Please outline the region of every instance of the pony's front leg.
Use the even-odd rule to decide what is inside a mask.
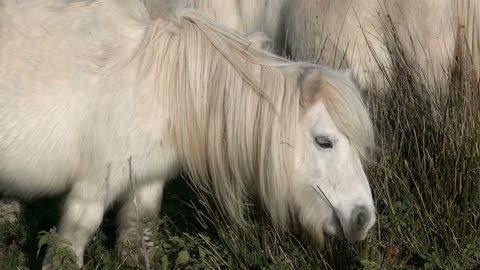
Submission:
[[[166,181],[158,180],[153,182],[149,182],[135,187],[135,191],[132,190],[127,196],[118,214],[119,230],[119,234],[117,247],[121,258],[128,258],[130,263],[140,267],[145,267],[145,256],[148,256],[149,250],[153,245],[152,233],[154,233],[154,219],[157,215],[160,209],[164,185]],[[145,254],[143,247],[147,249]]]
[[[105,189],[94,182],[77,182],[67,196],[64,208],[64,212],[59,227],[58,232],[61,238],[69,242],[78,259],[78,266],[83,267],[83,258],[86,245],[101,224],[106,206],[106,198]],[[47,254],[44,260],[42,269],[50,269],[52,265],[51,251],[47,251]]]

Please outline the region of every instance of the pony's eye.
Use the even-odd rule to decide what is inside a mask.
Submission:
[[[331,140],[326,137],[320,136],[315,138],[315,141],[319,147],[326,149],[328,149],[333,148],[333,144]]]

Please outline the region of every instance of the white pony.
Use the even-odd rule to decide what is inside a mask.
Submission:
[[[466,44],[471,55],[465,56],[472,59],[479,79],[480,57],[479,37],[480,25],[480,5],[478,1],[462,0],[366,0],[362,1],[346,0],[297,0],[289,2],[286,26],[289,36],[287,44],[296,59],[311,58],[320,59],[335,66],[345,66],[353,69],[362,86],[366,88],[374,84],[383,86],[384,75],[391,76],[392,69],[391,48],[387,45],[391,42],[399,43],[407,62],[418,64],[417,71],[428,85],[435,87],[446,81],[449,75],[449,69],[455,59],[458,44]],[[391,25],[395,30],[395,38],[392,35]]]
[[[102,221],[104,212],[115,200],[123,203],[119,215],[119,244],[140,242],[135,208],[143,223],[153,218],[159,209],[163,190],[167,181],[184,169],[188,172],[194,185],[213,194],[224,212],[237,224],[245,224],[244,216],[249,198],[257,198],[269,214],[274,225],[284,231],[297,219],[316,240],[323,241],[324,234],[338,235],[352,241],[364,239],[377,218],[369,185],[361,161],[373,144],[372,122],[350,73],[307,63],[291,63],[259,49],[264,41],[253,45],[242,36],[231,31],[193,9],[177,7],[169,1],[164,1],[158,19],[152,21],[143,5],[136,0],[70,1],[35,0],[29,1],[3,0],[0,12],[0,147],[0,188],[5,192],[26,198],[68,192],[58,233],[71,244],[82,266],[85,246]],[[46,259],[43,268],[50,267]]]
[[[360,1],[350,0],[247,0],[243,1],[225,0],[190,0],[194,7],[214,17],[222,23],[242,33],[257,31],[265,32],[275,43],[275,51],[278,55],[286,50],[296,60],[320,60],[336,68],[351,68],[363,88],[368,88],[375,84],[380,88],[384,86],[385,75],[390,77],[392,70],[391,48],[386,44],[393,42],[399,43],[405,57],[412,64],[418,64],[417,71],[430,86],[437,86],[449,77],[449,69],[455,60],[459,44],[467,44],[462,50],[468,53],[463,57],[471,59],[476,70],[476,79],[480,78],[480,40],[479,36],[480,22],[480,5],[478,1],[464,0],[364,0]],[[152,16],[156,17],[158,0],[147,0],[147,6]],[[393,41],[390,26],[394,26],[397,41]]]

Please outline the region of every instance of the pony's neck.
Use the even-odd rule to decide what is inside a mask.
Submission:
[[[293,171],[294,144],[299,102],[295,72],[285,72],[286,68],[274,57],[249,47],[248,42],[241,37],[228,31],[202,15],[193,12],[185,18],[166,23],[162,21],[154,22],[147,35],[143,50],[142,69],[154,79],[154,89],[167,99],[173,134],[176,146],[193,183],[198,187],[212,192],[219,200],[227,214],[237,221],[242,222],[245,205],[251,195],[257,195],[271,215],[275,223],[284,228],[288,222],[289,209],[288,200]]]

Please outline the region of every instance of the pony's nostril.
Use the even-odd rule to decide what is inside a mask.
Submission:
[[[367,223],[367,217],[366,213],[362,212],[360,213],[359,213],[356,219],[356,227],[360,229],[364,228]]]
[[[362,206],[363,207],[355,207],[353,211],[352,212],[351,218],[352,230],[356,232],[361,231],[365,229],[369,223],[369,217],[368,212],[366,208]]]

